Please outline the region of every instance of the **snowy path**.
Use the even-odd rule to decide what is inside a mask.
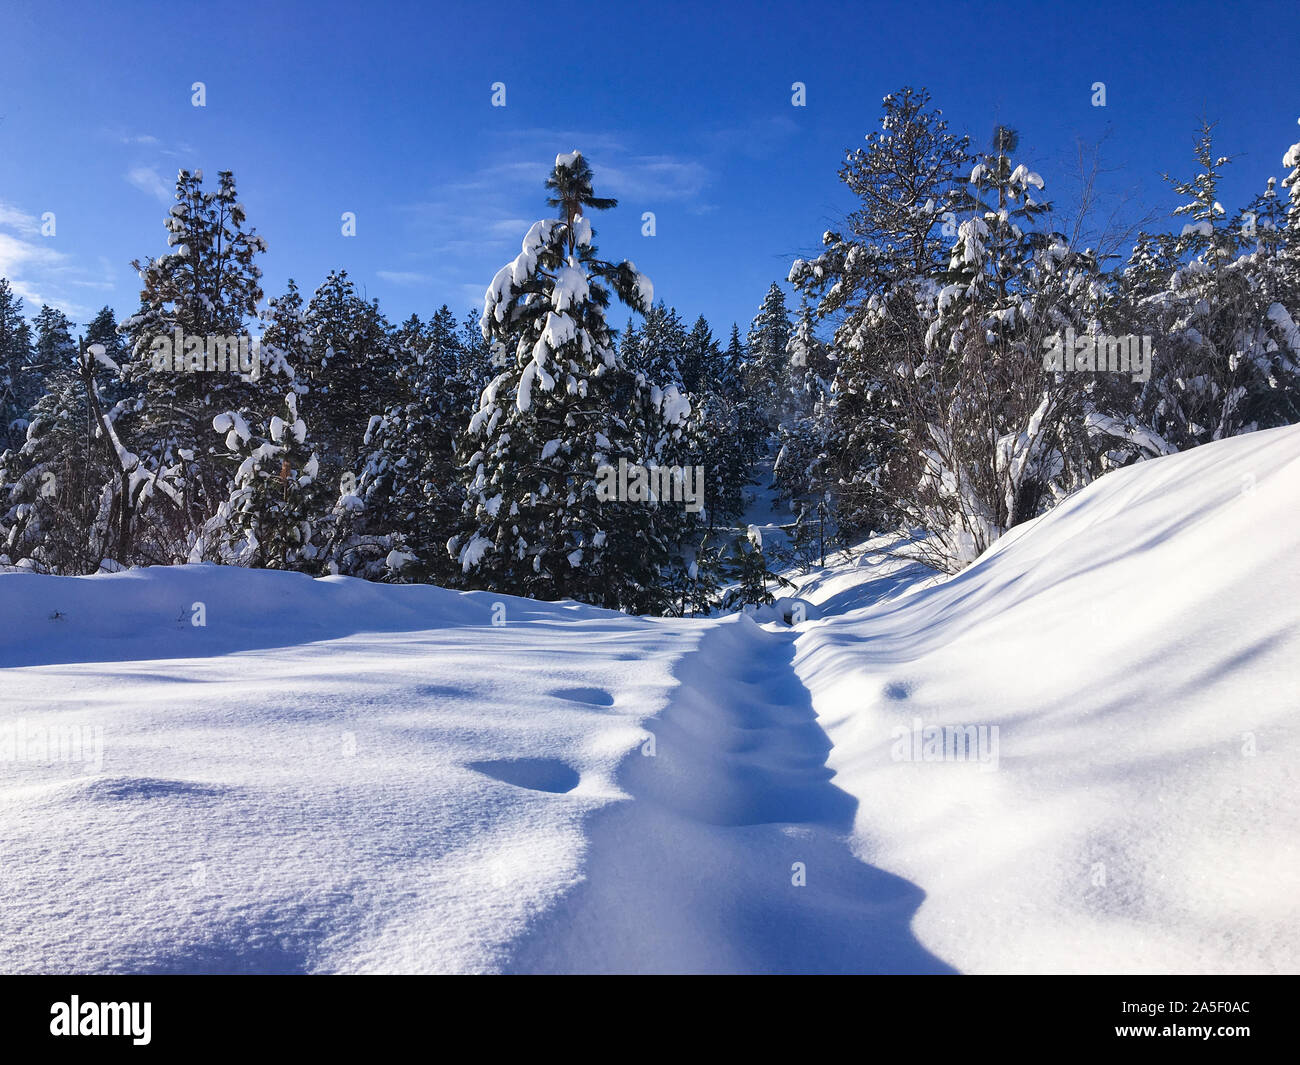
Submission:
[[[858,861],[844,838],[853,824],[856,801],[832,784],[825,762],[831,746],[816,720],[806,690],[793,671],[793,634],[766,632],[746,617],[714,623],[694,653],[680,660],[674,701],[647,726],[654,737],[654,755],[636,750],[619,770],[618,781],[633,798],[593,814],[583,883],[519,942],[507,970],[518,972],[951,972],[916,942],[908,925],[923,896],[913,884]]]

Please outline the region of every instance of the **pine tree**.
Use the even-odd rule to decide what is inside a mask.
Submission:
[[[400,333],[401,361],[396,374],[400,400],[371,420],[364,439],[365,449],[355,483],[346,485],[336,508],[341,528],[331,547],[331,556],[341,571],[362,576],[447,583],[452,575],[445,544],[453,532],[464,498],[455,470],[455,437],[471,410],[472,386],[460,371],[466,360],[455,316],[445,305],[424,324],[409,320]]]
[[[662,300],[647,312],[639,334],[634,359],[628,366],[634,371],[642,374],[649,380],[665,385],[674,384],[682,388],[682,366],[685,356],[687,335],[682,322],[675,309],[666,307]]]
[[[788,380],[786,369],[786,349],[792,334],[792,327],[783,292],[777,284],[773,282],[752,322],[746,340],[747,358],[742,371],[742,377],[746,390],[755,398],[766,397],[762,412],[765,427],[769,432],[778,425],[782,412],[782,399]]]
[[[829,449],[834,429],[832,391],[835,359],[828,346],[816,336],[811,311],[805,300],[801,307],[799,320],[787,346],[788,362],[785,412],[778,428],[779,450],[773,467],[774,483],[781,497],[799,505],[802,512],[810,507],[824,514],[833,478]]]
[[[738,324],[733,322],[730,338],[723,359],[725,380],[732,383],[734,387],[739,387],[740,380],[748,355],[740,335]]]
[[[164,541],[157,550],[184,558],[198,538],[198,530],[225,497],[229,470],[213,440],[209,424],[213,410],[261,409],[265,404],[255,372],[206,370],[205,352],[220,339],[247,336],[246,325],[256,314],[262,291],[256,257],[267,249],[265,241],[246,225],[246,213],[238,201],[233,174],[221,171],[216,191],[204,192],[202,171],[179,171],[175,199],[166,220],[169,253],[134,264],[142,280],[140,310],[119,327],[132,343],[126,385],[137,394],[119,422],[119,431],[132,441],[144,469],[173,478],[181,491],[178,509],[167,529],[155,526]],[[170,352],[173,360],[160,356],[156,343],[173,341],[179,331],[185,342],[185,352]]]
[[[7,485],[7,509],[0,509],[0,526],[6,530],[4,552],[10,560],[29,559],[46,571],[64,573],[93,572],[95,567],[86,556],[87,537],[85,468],[77,469],[79,452],[75,445],[86,424],[84,399],[78,374],[78,350],[72,335],[73,325],[63,313],[45,305],[35,318],[36,339],[23,372],[25,400],[31,412],[22,446],[0,457],[0,482]]]
[[[398,392],[396,369],[399,361],[399,343],[375,301],[367,301],[358,294],[346,271],[332,271],[313,295],[304,312],[304,329],[309,340],[300,365],[294,371],[304,391],[303,414],[319,441],[322,479],[336,484],[345,471],[355,471],[365,446],[363,439],[371,419],[396,400]]]
[[[674,386],[664,389],[632,372],[619,360],[606,316],[612,293],[635,312],[650,313],[653,288],[629,261],[614,265],[598,257],[586,211],[612,208],[617,201],[594,196],[590,166],[578,151],[559,156],[547,184],[560,217],[538,221],[530,228],[518,257],[499,271],[488,290],[482,322],[483,335],[493,346],[503,367],[486,388],[460,445],[465,475],[467,528],[447,545],[470,583],[549,599],[571,597],[613,607],[646,610],[663,609],[660,568],[668,563],[683,530],[665,519],[666,507],[604,498],[601,470],[622,460],[659,463],[680,440],[691,408]]]
[[[31,360],[32,339],[29,325],[23,315],[23,300],[14,293],[8,280],[0,277],[0,450],[20,446],[25,436],[29,403],[26,399],[27,387],[24,372]]]
[[[1177,235],[1140,241],[1119,294],[1121,313],[1142,333],[1158,337],[1151,381],[1144,388],[1125,429],[1135,437],[1130,447],[1145,454],[1182,449],[1260,428],[1288,424],[1300,416],[1300,337],[1295,325],[1296,288],[1288,276],[1286,228],[1277,229],[1282,214],[1271,185],[1251,205],[1249,226],[1241,213],[1230,224],[1217,192],[1229,157],[1214,154],[1212,125],[1204,121],[1195,146],[1196,170],[1188,180],[1165,176],[1182,201],[1173,214],[1190,219]]]
[[[772,570],[764,553],[762,532],[757,526],[750,525],[745,535],[734,537],[730,562],[730,576],[735,583],[724,598],[724,608],[731,610],[769,605],[776,600],[771,588],[792,587],[792,582]]]
[[[838,177],[857,196],[858,204],[841,229],[823,234],[823,253],[811,261],[795,261],[788,279],[804,293],[817,298],[815,318],[837,321],[834,342],[836,360],[831,434],[828,443],[836,488],[835,505],[839,520],[848,529],[868,531],[892,519],[892,500],[914,476],[913,470],[893,468],[913,450],[906,442],[905,414],[924,410],[926,382],[921,367],[931,290],[947,267],[948,251],[963,202],[962,184],[970,166],[969,139],[952,133],[927,91],[906,87],[885,97],[879,129],[867,134],[865,147],[847,151]]]
[[[239,411],[222,412],[212,419],[212,430],[224,436],[228,455],[237,465],[228,496],[209,523],[209,532],[224,561],[247,566],[276,569],[313,568],[319,550],[313,539],[313,515],[318,509],[318,493],[315,482],[320,463],[307,446],[307,424],[299,417],[297,394],[291,391],[284,396],[284,417],[273,415],[262,432],[254,433]]]
[[[681,381],[686,392],[693,395],[712,390],[718,387],[723,373],[723,355],[704,316],[700,315],[685,338],[682,351],[681,366]]]

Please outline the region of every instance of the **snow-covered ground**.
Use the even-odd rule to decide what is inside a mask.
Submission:
[[[1297,663],[1300,658],[1300,428],[1244,436],[1109,475],[1044,518],[1016,530],[967,571],[949,581],[862,554],[804,582],[810,620],[794,627],[742,617],[687,621],[636,619],[580,605],[207,566],[141,570],[84,579],[0,574],[0,971],[884,971],[1295,971],[1300,954]],[[927,729],[970,725],[971,761],[934,760]]]
[[[833,747],[828,761],[838,785],[857,798],[854,853],[918,884],[928,894],[914,925],[919,940],[960,970],[978,972],[1243,972],[1300,970],[1300,494],[1300,427],[1243,436],[1110,474],[1037,521],[1013,531],[967,571],[942,583],[886,572],[866,581],[834,581],[805,593],[833,616],[805,624],[795,664]],[[925,728],[982,727],[989,763],[925,760]]]

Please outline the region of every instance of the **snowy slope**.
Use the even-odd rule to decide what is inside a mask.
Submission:
[[[914,925],[920,942],[962,971],[1296,971],[1300,966],[1300,772],[1300,427],[1236,438],[1110,474],[1056,510],[1007,536],[963,574],[938,585],[887,571],[855,587],[825,581],[808,595],[857,610],[804,626],[796,665],[831,740],[836,783],[859,800],[853,840],[859,856],[917,883],[928,894]],[[997,771],[969,762],[927,760],[910,737],[920,729],[955,725],[998,727]]]
[[[585,849],[584,818],[621,794],[612,779],[616,763],[648,735],[637,724],[667,702],[670,663],[698,637],[685,626],[641,621],[581,606],[286,574],[197,566],[79,579],[0,574],[0,604],[23,620],[3,636],[0,723],[32,740],[61,725],[102,729],[102,765],[28,757],[0,765],[0,971],[476,971],[500,967],[502,948],[576,881]],[[206,604],[206,629],[189,623],[196,600]],[[495,603],[504,604],[504,626],[491,625]]]

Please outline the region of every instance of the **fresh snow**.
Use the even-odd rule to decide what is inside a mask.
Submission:
[[[580,604],[205,565],[140,569],[81,578],[0,572],[0,602],[10,623],[0,635],[0,872],[2,925],[0,968],[16,972],[1116,972],[1293,971],[1300,944],[1293,903],[1300,894],[1297,691],[1300,428],[1241,436],[1108,474],[1043,517],[1014,530],[954,579],[886,558],[879,540],[802,579],[803,622],[787,608],[702,620],[638,619]],[[898,732],[934,726],[997,728],[996,764],[909,761]],[[52,759],[46,744],[71,735],[86,739],[83,761]],[[462,547],[462,558],[494,546],[478,539]]]

